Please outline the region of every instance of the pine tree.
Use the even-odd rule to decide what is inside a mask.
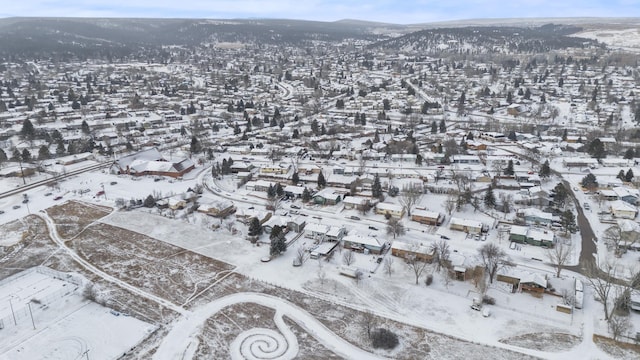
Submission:
[[[292,179],[291,180],[293,185],[297,185],[300,180],[299,181],[299,176],[297,172],[294,172],[292,176]]]
[[[439,125],[439,129],[440,133],[445,133],[446,131],[446,126],[444,118],[442,119],[441,120]]]
[[[631,168],[629,168],[625,175],[625,181],[628,182],[632,182],[634,178],[634,174]]]
[[[372,186],[372,194],[373,198],[380,198],[382,195],[382,188],[379,177],[376,173]]]
[[[504,170],[504,174],[508,176],[512,176],[514,173],[514,167],[513,160],[510,159],[508,162],[506,169]]]
[[[23,149],[21,156],[22,161],[25,162],[30,162],[32,161],[32,157],[31,154],[27,148]]]
[[[254,217],[252,217],[250,221],[248,232],[248,235],[252,237],[258,236],[262,234],[262,227],[258,218]]]
[[[32,123],[28,118],[23,121],[23,125],[21,130],[21,134],[23,138],[31,140],[35,137],[35,129]]]
[[[86,120],[83,120],[81,125],[81,129],[83,133],[83,134],[88,135],[90,134],[90,129],[88,123],[87,124]]]
[[[493,208],[495,205],[495,196],[493,191],[492,186],[489,186],[486,191],[485,194],[484,198],[484,202],[487,207]]]
[[[630,149],[627,149],[624,155],[624,159],[633,159],[635,156],[635,152],[633,148],[628,148]]]
[[[308,188],[305,187],[302,194],[302,199],[304,203],[308,202],[312,199],[312,195]]]
[[[324,176],[322,171],[318,174],[317,183],[318,188],[324,188],[326,185],[326,180]]]
[[[39,149],[38,156],[38,160],[45,160],[50,158],[50,154],[48,146],[44,145],[42,145]]]
[[[539,172],[539,176],[542,178],[547,178],[550,176],[551,172],[550,165],[548,160],[546,160],[541,167]]]
[[[432,123],[431,128],[431,132],[432,134],[436,134],[438,131],[438,126],[435,120]]]

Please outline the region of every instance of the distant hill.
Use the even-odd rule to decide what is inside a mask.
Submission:
[[[345,22],[323,22],[273,19],[212,20],[200,19],[120,19],[100,18],[96,19],[78,18],[0,18],[0,56],[47,56],[52,53],[73,53],[79,57],[110,54],[114,56],[122,56],[140,49],[156,48],[164,45],[196,46],[204,43],[227,42],[245,42],[300,45],[316,40],[339,41],[349,38],[362,39],[380,38],[380,35],[373,35],[369,28],[374,25]]]

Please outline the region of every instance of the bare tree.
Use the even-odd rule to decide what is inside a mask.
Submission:
[[[318,280],[319,280],[321,285],[325,285],[324,284],[326,280],[326,273],[323,267],[322,263],[320,259],[318,259],[318,270],[317,274]]]
[[[392,257],[391,256],[387,256],[384,260],[383,264],[384,268],[384,272],[390,277],[393,272],[393,263],[394,261]]]
[[[367,161],[362,153],[361,153],[358,159],[358,168],[359,172],[361,175],[365,173],[367,162]]]
[[[294,263],[300,264],[300,266],[304,264],[308,257],[308,253],[306,249],[303,245],[302,245],[297,248],[296,253],[294,259]]]
[[[450,248],[448,242],[442,239],[436,242],[431,245],[430,249],[434,254],[434,260],[436,264],[436,271],[440,271],[442,267],[446,268],[449,260],[450,254]]]
[[[556,268],[556,277],[559,278],[562,270],[569,261],[571,257],[573,250],[573,246],[559,242],[552,248],[547,249],[547,255],[550,261]]]
[[[603,304],[603,308],[605,315],[605,320],[609,320],[611,313],[609,310],[609,302],[614,285],[615,278],[614,276],[617,267],[615,263],[606,263],[599,269],[595,261],[591,261],[585,266],[584,273],[587,277],[588,282],[593,288],[598,300]]]
[[[344,264],[348,266],[349,266],[355,262],[355,256],[352,250],[347,250],[349,251],[344,252],[342,257],[343,263]]]
[[[399,201],[406,211],[409,217],[411,216],[411,208],[419,202],[423,195],[423,190],[418,187],[411,185],[404,185],[399,197]]]
[[[225,228],[228,232],[233,234],[235,232],[235,228],[234,223],[233,221],[228,221],[224,223],[224,226]]]
[[[281,208],[281,202],[280,197],[276,196],[267,198],[266,207],[269,210],[275,211]]]
[[[507,266],[511,266],[508,255],[501,249],[496,245],[492,243],[489,243],[482,246],[478,251],[480,260],[489,276],[490,283],[492,283],[498,271],[499,270]]]
[[[362,316],[360,319],[360,325],[362,326],[363,330],[367,335],[370,339],[372,330],[377,326],[376,317],[372,312],[367,310],[367,311],[362,312]]]
[[[623,238],[622,233],[622,229],[617,224],[606,229],[603,234],[603,237],[608,245],[613,247],[616,252],[618,251]]]
[[[448,196],[446,201],[445,202],[445,208],[449,216],[450,215],[451,215],[453,211],[456,207],[457,203],[457,197],[453,194],[452,194]]]
[[[399,219],[393,217],[388,220],[387,225],[386,231],[388,235],[393,235],[394,240],[397,236],[403,235],[407,232],[403,224]]]
[[[410,255],[406,257],[406,262],[410,269],[414,272],[415,276],[415,284],[418,285],[420,277],[427,265],[427,263],[423,261],[418,257],[414,255]]]
[[[624,316],[615,314],[608,319],[608,328],[611,334],[614,341],[617,341],[620,336],[628,332],[632,329],[632,325],[630,321],[628,316]]]

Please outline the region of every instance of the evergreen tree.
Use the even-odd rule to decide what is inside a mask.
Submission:
[[[248,235],[252,237],[256,237],[262,234],[262,227],[258,218],[256,217],[252,217],[250,221],[248,231]]]
[[[66,151],[64,144],[65,143],[61,140],[60,139],[57,143],[56,152],[56,157],[59,157],[64,155]]]
[[[293,129],[292,135],[292,139],[298,139],[299,137],[299,133],[298,129]]]
[[[25,119],[23,122],[22,128],[21,130],[21,134],[24,139],[32,140],[35,136],[35,129],[32,123],[29,119]]]
[[[270,185],[267,191],[267,195],[269,199],[272,199],[276,197],[276,187],[275,187],[272,185]]]
[[[319,133],[319,125],[316,119],[313,119],[310,126],[311,128],[311,130],[314,135],[318,135]]]
[[[508,176],[510,176],[514,175],[514,167],[513,160],[509,159],[506,169],[504,170],[504,174]]]
[[[196,154],[201,152],[202,150],[202,146],[200,142],[196,136],[192,136],[190,147],[190,150],[191,154]]]
[[[539,172],[539,176],[542,178],[547,178],[550,176],[551,172],[550,165],[548,160],[546,160],[541,167]]]
[[[576,221],[575,217],[573,213],[570,209],[566,209],[561,215],[560,221],[563,228],[564,228],[565,234],[569,233],[567,232],[575,233],[577,229]]]
[[[299,176],[297,172],[294,172],[292,176],[292,179],[291,180],[293,185],[297,185],[300,180],[299,181]]]
[[[588,146],[587,151],[591,156],[599,160],[600,159],[604,158],[606,155],[604,145],[599,138],[595,138]]]
[[[2,149],[0,147],[0,166],[5,162],[8,160],[6,152]]]
[[[38,154],[38,160],[45,160],[51,158],[49,148],[47,145],[43,145],[41,146],[40,146]]]
[[[432,134],[436,134],[438,131],[438,126],[435,120],[432,123],[431,128],[431,132]]]
[[[628,182],[632,182],[634,178],[634,174],[631,168],[629,168],[625,175],[625,181]]]
[[[625,174],[624,170],[621,169],[616,177],[622,181],[625,181]]]
[[[598,183],[596,178],[594,174],[590,173],[589,172],[581,181],[581,185],[585,188],[592,190],[598,187]]]
[[[624,159],[633,159],[635,156],[635,152],[633,148],[628,148],[630,149],[627,149],[624,155]]]
[[[153,196],[150,193],[145,199],[143,203],[143,206],[150,208],[154,207],[156,202]]]
[[[372,197],[378,199],[382,197],[382,188],[380,180],[378,174],[376,174],[372,185]]]
[[[23,150],[21,156],[22,161],[25,162],[30,162],[32,161],[32,157],[30,151],[26,148],[24,149]]]
[[[21,153],[19,149],[14,147],[12,151],[11,161],[22,161],[22,157]]]
[[[87,124],[86,120],[83,120],[81,125],[81,129],[83,133],[83,134],[88,135],[90,134],[90,129],[88,123]]]
[[[312,199],[312,195],[308,188],[305,187],[303,191],[302,198],[303,202],[308,202]]]
[[[492,186],[489,186],[486,191],[485,194],[484,198],[484,202],[487,207],[491,208],[495,207],[495,196],[493,191]]]
[[[320,171],[318,175],[317,182],[318,189],[319,188],[324,188],[326,185],[326,180],[324,176],[322,171]]]
[[[277,196],[282,197],[284,194],[284,190],[280,183],[276,183],[275,189]]]
[[[445,133],[446,131],[446,126],[444,118],[442,119],[441,120],[439,125],[439,129],[440,133]]]
[[[282,227],[279,225],[274,225],[271,231],[270,238],[271,242],[270,251],[270,256],[276,256],[286,251],[286,244]]]

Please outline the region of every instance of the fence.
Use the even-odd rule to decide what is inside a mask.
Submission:
[[[45,310],[52,304],[80,290],[86,280],[79,275],[60,272],[43,266],[39,266],[26,270],[0,281],[0,287],[20,280],[31,273],[36,272],[68,283],[74,286],[64,287],[56,291],[43,296],[35,296],[29,299],[9,298],[9,305],[12,313],[0,319],[0,329],[10,326],[19,325],[26,321],[30,324],[31,320],[29,305],[31,303],[31,312],[35,318],[38,313]]]

